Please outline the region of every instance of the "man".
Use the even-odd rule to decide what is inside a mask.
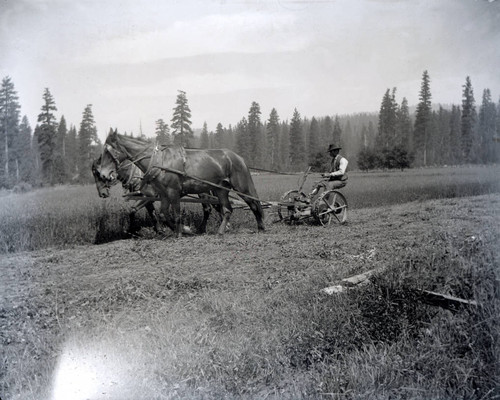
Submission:
[[[311,192],[310,196],[316,195],[321,187],[323,187],[327,190],[339,189],[346,186],[348,177],[346,171],[348,163],[347,159],[343,157],[339,154],[341,149],[341,147],[330,144],[327,151],[332,158],[330,172],[322,174],[322,177],[327,178],[329,180],[320,182],[316,188]]]

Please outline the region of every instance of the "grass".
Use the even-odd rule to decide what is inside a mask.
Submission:
[[[104,200],[98,197],[93,185],[84,187],[78,186],[65,186],[37,190],[26,194],[12,193],[1,197],[0,218],[0,253],[9,253],[55,247],[59,247],[108,242],[112,240],[125,238],[129,223],[127,210],[129,206],[122,198],[122,189],[117,187],[113,188],[112,197]],[[343,191],[346,195],[351,209],[397,204],[439,198],[451,198],[500,192],[500,166],[482,167],[469,167],[411,170],[402,172],[350,173],[350,182]],[[298,187],[299,176],[275,175],[254,175],[254,180],[261,199],[276,201],[287,191]],[[240,212],[236,211],[232,219],[232,226],[254,228],[254,220],[249,211]],[[196,225],[202,221],[200,207],[196,205],[186,205],[184,219],[187,224]],[[152,226],[144,209],[139,213],[139,222],[146,226]],[[319,180],[319,175],[311,175],[304,186],[306,192],[310,191],[315,180]],[[212,220],[212,225],[208,227],[214,232],[216,220]]]

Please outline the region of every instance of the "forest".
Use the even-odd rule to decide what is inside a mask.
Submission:
[[[310,166],[317,171],[326,170],[330,161],[326,149],[329,143],[339,144],[351,170],[398,169],[434,166],[498,163],[500,156],[500,99],[495,103],[489,88],[483,89],[481,102],[476,102],[470,76],[466,77],[462,90],[461,104],[444,105],[432,103],[431,81],[428,71],[423,71],[418,105],[410,107],[406,98],[397,101],[397,87],[387,89],[382,98],[379,112],[306,117],[295,108],[291,120],[281,120],[278,112],[274,107],[268,116],[263,116],[259,104],[253,101],[247,115],[233,125],[225,127],[219,122],[214,130],[209,130],[205,122],[201,130],[192,129],[191,114],[186,93],[179,90],[169,125],[162,118],[155,121],[155,132],[149,135],[120,132],[165,145],[175,144],[195,148],[229,148],[243,156],[249,166],[274,171],[301,171]],[[85,107],[78,127],[65,119],[63,111],[60,118],[56,117],[58,108],[49,88],[45,88],[42,98],[40,111],[33,129],[26,115],[21,117],[21,105],[13,80],[8,76],[2,79],[0,92],[0,188],[23,191],[35,187],[71,183],[87,184],[93,181],[91,166],[102,150],[102,144],[98,136],[91,103]]]

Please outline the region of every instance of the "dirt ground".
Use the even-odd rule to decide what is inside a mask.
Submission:
[[[143,300],[174,303],[180,301],[186,302],[203,288],[232,294],[245,289],[262,293],[315,276],[318,291],[342,278],[386,265],[394,251],[417,246],[437,232],[467,240],[481,240],[482,235],[500,232],[500,194],[410,203],[404,205],[369,209],[349,210],[347,225],[325,227],[310,225],[290,226],[270,223],[266,232],[232,231],[222,238],[212,234],[163,240],[153,239],[122,240],[106,244],[5,255],[0,258],[0,338],[2,343],[0,375],[0,397],[24,390],[38,392],[37,386],[46,385],[66,337],[73,330],[93,328],[97,321],[110,320],[118,313],[140,312]]]

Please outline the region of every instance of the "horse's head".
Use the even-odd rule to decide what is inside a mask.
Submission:
[[[117,130],[109,134],[105,142],[102,154],[100,158],[100,162],[96,169],[99,175],[100,179],[111,184],[116,183],[118,169],[121,162],[125,159],[125,155],[119,150],[116,150],[119,148]]]
[[[100,156],[99,158],[93,161],[92,166],[92,173],[94,177],[95,182],[99,197],[104,198],[109,197],[109,193],[110,187],[112,183],[102,177],[99,171],[102,157]]]

